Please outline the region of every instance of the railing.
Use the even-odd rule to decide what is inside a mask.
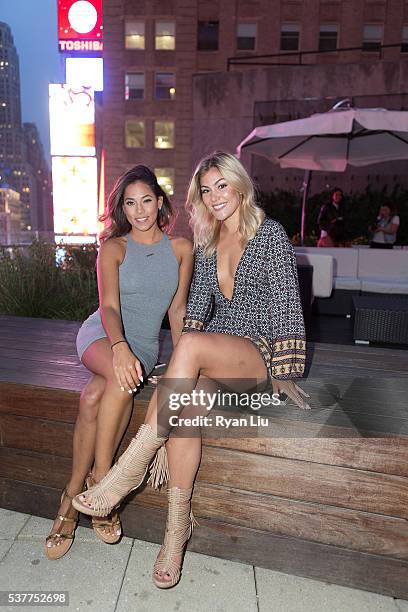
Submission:
[[[351,47],[346,47],[327,50],[297,51],[292,51],[260,55],[240,55],[229,57],[227,61],[227,71],[230,71],[230,67],[235,65],[264,66],[294,66],[311,65],[304,62],[304,57],[311,55],[325,55],[331,53],[339,54],[344,52],[359,51],[372,55],[379,54],[379,58],[383,59],[383,50],[390,48],[400,48],[402,53],[407,53],[408,58],[408,52],[402,51],[402,42],[398,43],[381,45],[375,50],[363,48],[365,46]],[[278,58],[281,59],[286,57],[297,58],[297,61],[289,62],[273,61],[267,62],[258,60]]]

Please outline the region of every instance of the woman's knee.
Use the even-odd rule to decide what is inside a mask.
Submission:
[[[105,381],[99,376],[98,379],[87,385],[81,394],[80,402],[79,415],[89,421],[95,420],[97,417],[100,402],[104,393],[105,385]]]
[[[201,348],[202,348],[203,340],[202,334],[198,332],[191,332],[182,335],[177,344],[173,353],[173,359],[179,361],[186,360],[190,362],[197,357]]]

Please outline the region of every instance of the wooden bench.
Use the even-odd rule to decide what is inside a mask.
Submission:
[[[189,545],[190,550],[406,599],[408,595],[408,424],[406,402],[407,353],[400,350],[321,344],[310,347],[311,357],[307,379],[303,385],[312,395],[314,410],[306,413],[293,408],[268,409],[269,429],[258,437],[206,438],[193,501],[194,512],[200,523]],[[80,390],[90,375],[78,362],[74,345],[78,323],[0,317],[0,507],[54,519],[60,493],[70,473],[72,436]],[[126,535],[157,542],[162,540],[166,513],[164,493],[146,488],[131,495],[123,506],[122,517]],[[135,399],[133,416],[123,444],[124,448],[143,420],[151,389],[145,388]],[[82,524],[89,525],[88,517],[82,517]]]

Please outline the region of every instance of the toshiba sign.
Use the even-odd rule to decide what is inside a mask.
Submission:
[[[58,0],[58,32],[59,50],[62,52],[71,52],[83,54],[91,53],[93,54],[103,52],[102,0]]]

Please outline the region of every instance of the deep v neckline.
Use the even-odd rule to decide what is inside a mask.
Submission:
[[[246,244],[243,250],[239,260],[234,274],[233,283],[233,288],[231,298],[226,297],[222,291],[220,286],[218,272],[218,249],[215,249],[214,257],[215,273],[217,288],[220,294],[227,302],[232,303],[234,298],[238,274],[245,255],[249,245],[251,241],[249,240]]]

